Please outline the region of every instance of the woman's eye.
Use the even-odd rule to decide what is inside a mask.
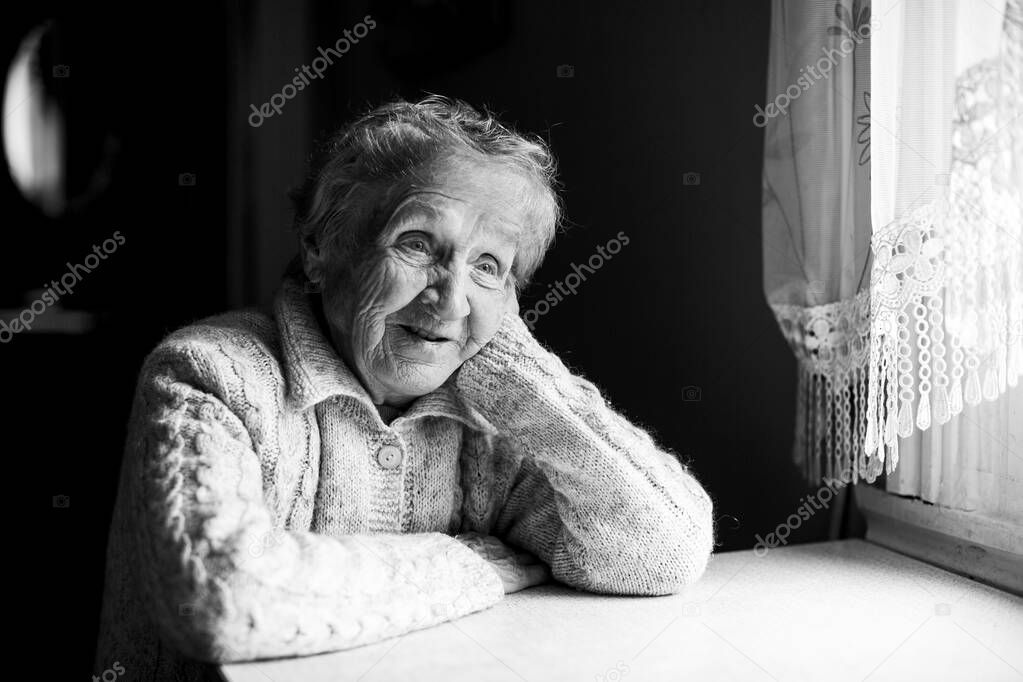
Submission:
[[[477,264],[477,268],[485,274],[491,277],[496,277],[499,273],[499,268],[496,262],[492,258],[487,258],[482,260]]]
[[[401,241],[401,243],[404,248],[417,253],[426,254],[430,253],[430,246],[429,242],[426,238],[417,236],[411,236]]]

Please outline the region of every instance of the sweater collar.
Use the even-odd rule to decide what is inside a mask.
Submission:
[[[382,421],[370,396],[357,377],[336,351],[320,326],[315,314],[313,297],[305,291],[305,283],[301,277],[290,275],[285,277],[276,296],[274,307],[275,318],[280,335],[284,369],[287,383],[286,398],[290,407],[297,411],[303,411],[325,400],[339,396],[347,397],[364,405],[378,421]],[[493,434],[497,431],[478,411],[464,401],[456,390],[453,376],[439,388],[417,399],[393,423],[430,416],[454,419],[477,431]]]

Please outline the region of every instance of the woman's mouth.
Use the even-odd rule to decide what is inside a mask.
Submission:
[[[411,325],[398,325],[409,334],[417,337],[428,342],[436,343],[449,341],[450,339],[440,336],[422,328]]]

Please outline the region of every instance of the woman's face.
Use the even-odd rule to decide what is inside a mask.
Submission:
[[[424,183],[413,186],[398,199],[393,212],[371,248],[349,270],[340,265],[328,269],[323,288],[324,311],[335,346],[357,374],[375,402],[401,406],[439,387],[465,362],[494,336],[506,311],[515,308],[515,288],[511,270],[526,217],[528,183],[516,173],[491,161],[454,157],[434,165]]]

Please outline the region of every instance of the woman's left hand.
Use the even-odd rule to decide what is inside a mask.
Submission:
[[[457,539],[474,551],[482,558],[497,572],[503,583],[505,594],[516,592],[537,585],[549,582],[551,577],[549,568],[533,555],[510,547],[494,536],[487,536],[472,532],[456,535]]]

